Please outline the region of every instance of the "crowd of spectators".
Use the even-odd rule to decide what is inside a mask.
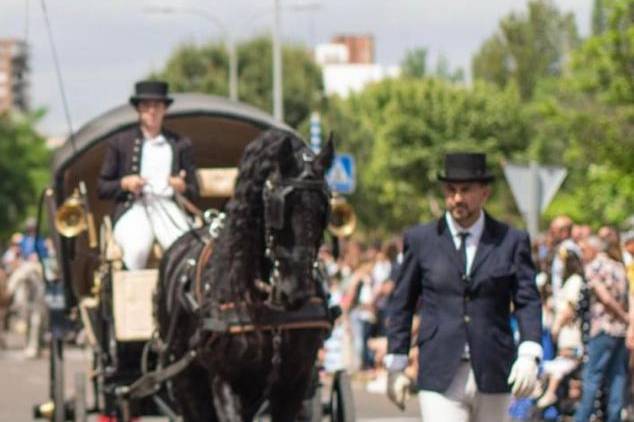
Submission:
[[[592,413],[607,421],[620,421],[623,410],[633,405],[634,347],[634,231],[621,233],[614,227],[604,226],[595,231],[586,225],[578,225],[565,215],[552,220],[548,231],[533,241],[533,255],[538,272],[536,282],[542,298],[544,359],[541,370],[543,382],[531,399],[516,402],[510,410],[517,421],[533,416],[538,412],[543,420],[556,420],[564,415],[575,415],[578,421],[589,420]],[[400,238],[363,243],[352,238],[340,241],[340,252],[336,257],[327,243],[320,249],[320,260],[327,275],[330,303],[341,307],[342,313],[325,345],[321,358],[327,371],[347,370],[366,382],[366,387],[370,392],[385,393],[387,376],[382,364],[387,348],[385,336],[386,306],[397,276],[402,246]],[[3,344],[4,313],[10,302],[20,302],[19,294],[32,295],[25,318],[26,353],[30,358],[39,354],[43,316],[43,283],[37,255],[46,256],[51,252],[44,240],[35,238],[35,223],[29,219],[24,232],[13,235],[2,257],[0,272],[0,348]],[[410,353],[411,366],[407,372],[414,379],[416,372],[416,351],[414,347]],[[417,320],[412,332],[417,333]]]
[[[575,420],[586,421],[593,414],[606,421],[620,420],[623,410],[632,404],[632,384],[628,381],[634,378],[634,293],[634,231],[620,233],[615,227],[603,226],[594,232],[589,225],[578,225],[565,215],[552,220],[549,230],[533,241],[534,259],[538,273],[536,280],[543,302],[543,345],[545,353],[541,368],[541,383],[531,399],[518,400],[510,410],[516,420],[528,420],[538,414],[540,419],[552,420],[577,414]],[[401,247],[399,238],[382,243],[377,241],[365,244],[351,239],[342,243],[340,256],[336,260],[327,246],[322,247],[321,255],[329,276],[331,301],[341,306],[343,313],[324,349],[324,362],[327,370],[346,369],[367,381],[366,387],[370,392],[385,393],[387,376],[381,363],[387,347],[384,332],[386,319],[385,306],[395,283]],[[408,370],[413,379],[416,372],[416,347],[410,351],[411,366]],[[417,333],[415,320],[413,333]]]
[[[622,234],[614,227],[602,226],[595,233],[588,225],[576,225],[568,216],[559,216],[552,221],[548,231],[535,242],[535,259],[539,272],[536,280],[542,297],[544,330],[543,343],[545,352],[543,367],[544,388],[535,392],[535,406],[548,418],[553,420],[562,415],[573,415],[576,421],[590,421],[593,414],[602,421],[621,421],[627,408],[631,419],[632,391],[629,381],[634,374],[634,273],[634,232],[630,231]]]
[[[11,326],[17,333],[24,334],[24,353],[27,358],[36,358],[40,353],[46,320],[46,309],[44,300],[45,290],[40,263],[40,259],[47,259],[51,253],[51,249],[46,240],[36,236],[36,220],[30,217],[25,223],[25,228],[23,232],[17,232],[12,235],[8,245],[1,258],[0,265],[0,349],[7,346],[5,331]],[[9,316],[15,317],[10,321]],[[16,322],[12,326],[11,321]]]

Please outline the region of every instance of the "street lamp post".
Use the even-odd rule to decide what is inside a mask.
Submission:
[[[283,103],[282,80],[282,75],[283,71],[282,66],[282,58],[280,40],[280,0],[274,0],[274,14],[273,37],[273,102],[274,118],[283,122],[284,116]]]
[[[284,121],[283,92],[282,79],[283,71],[281,42],[280,38],[281,30],[280,0],[274,0],[274,7],[273,44],[273,110],[274,118],[280,121]],[[294,7],[298,10],[314,10],[320,7],[319,3],[311,3],[299,4]]]
[[[193,8],[159,7],[151,7],[146,9],[146,12],[151,13],[174,14],[178,13],[194,15],[204,19],[218,27],[225,36],[225,46],[229,59],[229,98],[234,101],[238,101],[238,61],[234,38],[221,21],[215,16],[203,9]]]

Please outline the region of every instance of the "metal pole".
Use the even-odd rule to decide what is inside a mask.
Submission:
[[[282,85],[282,59],[280,41],[280,0],[274,0],[274,14],[273,37],[273,110],[274,118],[280,121],[284,120]]]
[[[52,396],[54,405],[54,422],[62,422],[66,421],[64,390],[65,385],[64,378],[63,349],[63,336],[59,335],[61,333],[53,333],[51,341],[51,367],[53,382],[52,388],[53,392]]]
[[[237,53],[236,49],[235,42],[231,34],[228,34],[228,40],[227,44],[229,56],[229,96],[231,100],[238,101],[238,62]]]
[[[540,202],[541,195],[540,190],[539,169],[538,165],[535,161],[531,161],[529,167],[530,171],[529,184],[529,198],[530,198],[527,215],[527,225],[528,231],[532,239],[535,239],[539,232]]]

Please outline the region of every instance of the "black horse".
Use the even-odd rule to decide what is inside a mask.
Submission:
[[[183,235],[167,252],[162,260],[155,305],[160,337],[165,345],[162,355],[165,364],[176,361],[189,354],[192,363],[172,380],[172,390],[180,411],[186,421],[251,421],[264,401],[268,400],[272,421],[296,421],[309,387],[317,354],[329,327],[319,283],[314,276],[318,252],[329,217],[329,193],[323,177],[333,158],[332,139],[317,156],[295,135],[271,129],[247,146],[241,161],[234,196],[226,206],[226,219],[214,242],[207,247],[208,228]]]

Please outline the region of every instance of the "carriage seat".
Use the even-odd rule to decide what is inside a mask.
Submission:
[[[238,169],[235,167],[226,167],[222,168],[202,168],[197,170],[197,177],[199,185],[199,192],[201,197],[206,198],[229,198],[233,195],[235,183],[238,173]]]
[[[101,246],[103,257],[106,261],[112,263],[116,269],[121,269],[123,266],[122,262],[123,256],[123,252],[121,247],[114,239],[112,233],[110,217],[106,216],[102,225],[101,234],[102,246]],[[163,251],[160,245],[155,240],[151,252],[145,267],[150,269],[158,267],[163,254]]]

